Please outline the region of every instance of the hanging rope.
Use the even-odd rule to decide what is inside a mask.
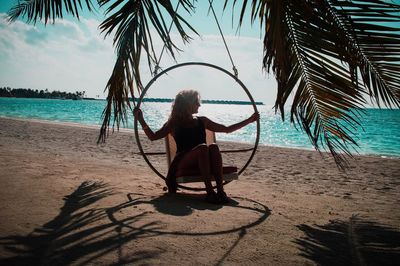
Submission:
[[[216,22],[221,35],[223,41],[229,57],[232,64],[232,67],[235,77],[238,77],[238,72],[236,68],[231,55],[225,39],[221,28],[215,12],[213,6],[213,1],[211,0],[209,0],[210,8],[213,14],[214,18]]]
[[[158,61],[156,57],[156,62],[153,73],[154,76],[158,74],[158,70],[160,69],[159,64],[163,55],[164,51],[166,47],[165,42],[163,46],[163,47],[159,56]],[[176,17],[177,12],[180,4],[180,1],[178,1],[177,5],[174,12],[174,17],[173,17],[170,25],[168,31],[168,37],[169,35],[171,30],[175,19]],[[159,12],[161,12],[160,11],[157,4],[156,6],[157,8]]]
[[[209,0],[210,8],[212,12],[217,25],[222,39],[231,62],[233,71],[236,78],[238,77],[238,71],[235,65],[229,49],[224,36],[214,9],[213,6],[213,1]],[[158,74],[158,72],[160,69],[159,64],[163,55],[164,51],[166,47],[165,42],[164,45],[161,51],[158,61],[156,57],[156,62],[155,67],[153,73],[154,76]],[[168,30],[168,37],[172,28],[174,20],[176,16],[180,3],[180,1],[178,1],[175,11],[173,19]]]

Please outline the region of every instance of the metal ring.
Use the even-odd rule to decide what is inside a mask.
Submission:
[[[139,108],[147,92],[155,81],[160,77],[170,71],[177,68],[194,65],[199,66],[209,67],[220,71],[224,73],[229,76],[237,82],[246,93],[253,106],[254,112],[258,112],[255,101],[246,86],[234,75],[228,71],[218,66],[209,63],[199,62],[185,62],[170,67],[162,71],[151,79],[144,89],[143,89],[139,99],[136,105],[137,108]],[[139,136],[138,129],[138,123],[136,117],[134,120],[134,127],[136,142],[141,154],[146,162],[153,171],[160,177],[165,180],[167,177],[160,173],[152,164],[147,157],[142,147]],[[257,131],[256,138],[252,152],[249,158],[244,166],[239,170],[238,175],[240,175],[247,167],[250,163],[254,156],[258,146],[260,134],[260,122],[258,118],[257,123]],[[204,188],[195,188],[182,185],[178,185],[178,187],[184,189],[195,191],[201,191],[206,189]],[[225,181],[224,185],[230,182],[232,181]]]

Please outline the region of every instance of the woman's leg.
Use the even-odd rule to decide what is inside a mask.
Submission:
[[[178,169],[190,169],[197,168],[200,170],[200,174],[203,176],[205,185],[206,187],[207,193],[213,193],[213,190],[211,180],[211,176],[209,154],[209,147],[205,144],[200,144],[185,154],[185,155],[180,161],[178,165]]]
[[[223,184],[223,180],[222,175],[223,177],[222,158],[221,153],[217,144],[211,144],[209,147],[210,160],[211,172],[213,174],[216,181],[218,194],[217,192],[217,199],[219,203],[229,203],[230,201],[229,197],[228,197],[224,191]]]
[[[220,150],[217,144],[213,144],[209,145],[209,154],[211,174],[214,176],[216,183],[218,192],[223,192],[223,183],[222,174],[223,176],[222,167],[222,157],[220,151]]]

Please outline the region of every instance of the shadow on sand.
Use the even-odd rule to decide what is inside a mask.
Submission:
[[[123,235],[116,234],[114,223],[105,223],[100,222],[108,217],[103,208],[96,208],[89,206],[100,200],[115,193],[107,184],[99,182],[84,182],[71,194],[63,198],[65,202],[58,216],[26,236],[13,235],[0,238],[0,245],[5,250],[15,255],[13,256],[0,259],[0,265],[68,265],[83,257],[86,258],[77,265],[89,264],[91,261],[119,248],[122,244],[138,237],[140,233],[137,230],[129,232]],[[155,256],[154,252],[140,252],[131,255],[129,259],[119,258],[119,264],[134,262],[149,257]],[[141,217],[132,217],[128,220],[133,221]]]
[[[400,261],[400,231],[389,227],[372,222],[363,220],[357,216],[352,216],[348,222],[336,220],[332,221],[328,224],[321,226],[317,225],[311,226],[302,224],[297,227],[304,232],[305,236],[293,241],[300,246],[301,255],[313,261],[319,265],[399,265]]]
[[[217,210],[225,206],[229,206],[235,208],[248,210],[259,215],[258,219],[245,225],[234,227],[229,229],[209,232],[170,231],[154,229],[144,229],[148,232],[163,235],[163,234],[189,236],[197,236],[218,235],[236,232],[240,233],[247,229],[258,225],[265,221],[269,216],[271,212],[265,205],[253,200],[241,197],[236,197],[232,198],[232,203],[223,205],[205,203],[200,194],[187,194],[181,193],[174,195],[165,194],[159,197],[150,200],[144,195],[131,193],[127,195],[129,200],[126,202],[106,210],[109,219],[122,227],[132,228],[131,226],[127,226],[124,221],[119,220],[113,215],[124,209],[145,204],[153,205],[157,211],[166,214],[178,216],[183,216],[190,215],[193,211],[193,209],[204,210]],[[249,206],[245,206],[238,203],[235,199],[248,203]],[[136,195],[136,198],[132,197]]]
[[[243,208],[257,214],[258,219],[254,222],[233,228],[212,232],[193,233],[181,231],[165,231],[158,221],[142,219],[150,212],[141,211],[143,204],[150,204],[159,212],[178,216],[191,214],[191,210],[196,209],[200,210],[205,209],[216,210],[222,206],[208,204],[200,201],[197,195],[180,195],[172,198],[164,195],[157,198],[147,198],[143,195],[133,198],[134,194],[128,194],[128,201],[110,208],[99,207],[98,201],[116,193],[109,185],[101,182],[84,182],[71,194],[64,197],[64,204],[59,213],[55,218],[25,236],[15,235],[0,237],[0,248],[10,255],[6,257],[0,258],[0,265],[68,265],[72,264],[83,265],[94,263],[100,259],[103,264],[119,265],[142,262],[147,259],[156,258],[164,251],[142,247],[136,251],[131,249],[127,252],[123,252],[123,246],[140,238],[155,237],[166,235],[189,236],[201,236],[237,233],[238,238],[222,257],[217,264],[221,264],[246,233],[247,229],[260,224],[270,215],[269,209],[260,203],[248,199],[238,198],[242,202],[247,201],[249,206],[242,206],[234,200],[231,206],[235,208]],[[129,208],[128,215],[121,219],[117,219],[114,214],[123,212],[125,208]],[[169,209],[170,204],[174,204],[174,210]],[[114,254],[106,258],[109,253]]]

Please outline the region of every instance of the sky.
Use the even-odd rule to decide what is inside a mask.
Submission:
[[[95,13],[84,12],[79,20],[69,17],[46,26],[40,23],[35,25],[26,23],[20,20],[13,23],[7,22],[7,11],[17,0],[1,0],[0,5],[0,87],[23,88],[57,90],[70,92],[85,91],[87,97],[105,98],[104,89],[109,78],[115,62],[115,51],[110,37],[104,38],[98,27],[104,18],[104,10],[100,9]],[[215,1],[214,6],[234,62],[239,74],[239,78],[249,90],[256,101],[261,101],[268,105],[273,105],[276,93],[276,83],[272,74],[268,75],[262,68],[263,47],[259,24],[251,25],[246,22],[238,33],[236,24],[232,24],[232,15],[230,11],[222,12],[222,1]],[[172,71],[167,75],[156,82],[149,92],[149,97],[172,97],[175,92],[181,89],[189,87],[199,90],[204,99],[246,100],[246,96],[237,83],[226,75],[216,70],[200,67],[189,67]],[[197,11],[195,16],[189,18],[201,36],[192,35],[193,39],[187,46],[177,40],[178,45],[183,51],[177,55],[177,63],[197,61],[215,64],[232,72],[232,66],[217,27],[211,14],[207,17],[208,1],[198,1]],[[160,65],[163,69],[176,64],[169,55],[164,54]],[[143,80],[145,84],[153,77],[144,63],[142,69]],[[156,47],[161,47],[161,43],[154,42]]]

